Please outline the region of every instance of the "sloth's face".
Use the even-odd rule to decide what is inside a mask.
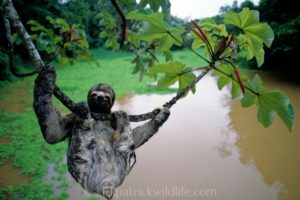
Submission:
[[[110,109],[112,104],[112,99],[110,95],[110,94],[100,91],[93,91],[91,94],[90,101],[92,102],[90,102],[93,106],[94,107],[104,111]]]
[[[113,107],[115,95],[114,92],[110,86],[105,84],[97,84],[90,89],[88,96],[88,104],[91,112],[104,113],[110,113],[111,109],[112,105]]]

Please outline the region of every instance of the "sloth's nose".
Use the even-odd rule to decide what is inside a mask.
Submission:
[[[108,102],[109,100],[110,99],[106,96],[99,95],[98,97],[97,95],[97,101],[102,102]]]

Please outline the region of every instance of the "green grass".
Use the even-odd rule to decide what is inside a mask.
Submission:
[[[93,50],[93,53],[96,57],[96,59],[100,59],[100,68],[95,64],[79,63],[69,66],[60,66],[58,69],[57,83],[61,88],[64,91],[73,99],[77,102],[86,99],[86,94],[90,87],[96,83],[102,82],[110,84],[114,89],[117,95],[117,99],[124,95],[133,94],[139,94],[155,92],[160,92],[161,93],[169,91],[167,90],[157,90],[157,88],[150,85],[151,80],[146,77],[142,82],[139,82],[139,76],[131,74],[133,67],[131,61],[133,57],[132,53],[116,52],[111,52],[101,49]],[[202,66],[205,64],[197,57],[187,51],[176,51],[174,54],[175,59],[186,63],[190,66]],[[164,61],[160,56],[159,58],[163,63]]]
[[[66,165],[61,162],[67,150],[67,142],[62,142],[55,145],[50,145],[45,142],[39,129],[37,121],[32,108],[32,90],[34,81],[34,77],[20,79],[16,79],[12,82],[0,82],[0,137],[9,138],[9,144],[0,144],[0,164],[12,157],[14,165],[19,169],[22,174],[30,176],[32,181],[28,184],[22,185],[13,185],[6,188],[0,188],[0,199],[20,199],[68,199],[67,189],[68,185],[64,178],[66,171]],[[130,74],[134,66],[130,63],[133,57],[132,53],[117,52],[113,52],[101,49],[97,49],[92,51],[96,59],[100,60],[100,67],[93,63],[79,62],[73,65],[63,65],[54,64],[57,72],[57,85],[70,97],[76,102],[85,101],[87,92],[90,87],[96,83],[102,82],[110,84],[114,88],[117,95],[117,99],[124,95],[133,94],[158,93],[174,92],[174,90],[160,90],[149,84],[152,81],[146,78],[141,82],[139,82],[139,76]],[[44,182],[43,179],[47,172],[48,163],[55,163],[59,176],[54,178],[59,182],[60,188],[64,190],[59,196],[53,196],[53,186]],[[202,66],[205,64],[197,57],[187,51],[178,51],[174,53],[174,58],[191,66]],[[69,112],[55,99],[55,105],[65,112]],[[163,64],[163,59],[159,58]]]

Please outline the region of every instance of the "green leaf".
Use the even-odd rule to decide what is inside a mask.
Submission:
[[[269,92],[261,93],[259,96],[259,100],[260,104],[264,105],[265,109],[268,109],[276,111],[279,116],[288,128],[290,132],[292,130],[292,126],[294,122],[294,110],[288,98],[283,92],[279,91],[271,91]]]
[[[224,36],[224,37],[228,36],[228,31],[227,33],[226,25],[224,24],[218,24],[211,18],[205,18],[207,19],[201,20],[201,25],[203,30],[212,34],[219,36]]]
[[[274,90],[270,91],[266,90],[262,85],[262,82],[258,75],[256,75],[250,84],[245,85],[254,92],[247,90],[243,98],[241,99],[241,103],[243,107],[247,107],[254,104],[257,106],[257,117],[260,123],[265,127],[267,127],[271,125],[274,119],[274,114],[277,113],[281,119],[285,124],[291,132],[294,121],[294,110],[291,104],[289,99],[283,92]]]
[[[139,78],[140,82],[142,80],[146,72],[145,67],[146,69],[146,65],[142,56],[138,55],[132,60],[132,63],[136,64],[135,65],[135,67],[133,71],[132,70],[132,74],[135,74],[139,72],[140,73],[139,76],[140,74]]]
[[[191,37],[193,41],[192,44],[192,49],[197,49],[202,47],[206,47],[205,43],[203,42],[205,41],[203,41],[197,36],[193,33],[192,33]]]
[[[243,8],[241,12],[239,13],[231,12],[227,12],[224,16],[224,23],[226,24],[230,24],[242,29],[245,29],[243,28],[253,25],[251,24],[259,23],[259,15],[258,11],[252,10],[251,10],[248,8]]]
[[[41,25],[38,21],[32,20],[30,20],[26,23],[30,25],[31,25],[31,31],[38,31],[49,32],[50,30]]]
[[[178,79],[177,80],[177,75],[172,75],[168,74],[166,75],[160,79],[158,81],[158,87],[165,88],[170,86],[175,83]]]
[[[164,51],[162,52],[164,57],[165,57],[165,61],[168,62],[168,61],[172,61],[173,59],[172,53],[168,50],[169,51]]]
[[[179,76],[179,89],[181,90],[185,88],[187,86],[193,81],[197,78],[196,77],[195,74],[194,74],[190,72],[191,73],[187,73]],[[196,90],[194,86],[192,89],[191,89],[194,94]]]
[[[159,64],[151,68],[150,69],[148,73],[149,76],[153,76],[159,73],[165,73],[164,77],[160,78],[158,81],[158,86],[161,87],[168,87],[175,83],[177,80],[179,83],[179,90],[181,90],[191,83],[196,77],[191,71],[190,73],[190,69],[185,67],[185,64],[178,62],[170,62],[172,63]],[[195,88],[192,88],[192,92],[195,92]]]
[[[165,29],[165,24],[163,20],[163,16],[164,17],[162,13],[155,13],[148,15],[142,14],[137,11],[133,11],[129,13],[128,13],[126,17],[127,19],[132,20],[143,21],[147,22],[157,28],[162,30],[163,32]]]
[[[224,21],[226,24],[230,24],[235,26],[239,28],[243,31],[245,37],[241,36],[241,34],[237,37],[241,47],[242,46],[247,51],[249,55],[247,57],[248,60],[255,56],[259,68],[263,64],[264,60],[264,54],[263,43],[268,47],[270,47],[274,39],[274,34],[271,28],[268,24],[259,22],[259,15],[258,11],[247,9],[249,8],[244,8],[240,13],[236,13],[230,12],[226,13],[224,17]]]
[[[60,18],[53,19],[52,17],[48,16],[45,18],[52,24],[54,28],[58,28],[63,32],[68,32],[70,30],[70,26],[64,19]]]
[[[233,99],[239,96],[241,92],[241,89],[238,83],[234,81],[232,81],[231,91],[232,99]]]
[[[245,35],[246,35],[252,39],[253,38],[257,38],[257,40],[261,40],[267,47],[270,47],[274,39],[274,34],[271,28],[268,24],[264,23],[256,23],[249,26],[244,27]]]
[[[274,119],[275,115],[274,116],[275,112],[272,109],[266,102],[261,99],[257,101],[257,117],[259,122],[265,127],[267,127],[271,125]]]
[[[256,95],[248,90],[246,90],[244,95],[242,99],[241,98],[241,103],[242,107],[248,107],[254,104],[256,99]],[[247,87],[247,84],[246,85]]]
[[[264,62],[264,55],[265,53],[263,49],[262,48],[254,52],[254,54],[257,64],[258,67],[261,67]]]
[[[146,22],[142,28],[139,32],[135,34],[131,33],[130,35],[134,35],[135,36],[130,36],[130,38],[134,38],[134,40],[138,40],[137,39],[149,42],[154,41],[158,42],[158,48],[162,51],[167,51],[174,45],[181,46],[183,42],[181,35],[185,32],[184,28],[175,28],[169,27],[165,24],[164,19],[164,15],[161,13],[155,13],[147,15],[140,13],[137,11],[133,11],[128,14],[126,18],[128,19],[141,21]]]
[[[251,10],[248,8],[243,8],[241,12],[239,14],[241,21],[241,27],[246,27],[256,23],[259,23],[259,12],[255,10]]]
[[[230,83],[231,82],[230,78],[224,76],[220,76],[218,79],[217,84],[219,90],[222,90],[224,86]]]
[[[159,64],[151,68],[150,69],[148,73],[149,75],[153,75],[159,73],[163,73],[175,75],[177,76],[177,75],[181,74],[185,66],[185,64],[178,62],[169,62],[171,63]]]
[[[169,35],[170,34],[165,34],[164,36],[159,39],[159,43],[158,48],[162,51],[169,51],[169,50],[174,44],[178,46],[181,46],[181,43],[180,43],[176,40],[182,41],[181,36],[181,35],[183,32],[182,30],[178,29],[179,30],[174,30],[172,33],[172,34],[176,39],[175,41],[174,38]]]

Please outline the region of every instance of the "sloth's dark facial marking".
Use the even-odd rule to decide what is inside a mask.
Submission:
[[[100,83],[95,85],[89,90],[88,95],[88,102],[89,108],[91,112],[102,113],[110,113],[111,111],[111,109],[114,103],[115,98],[115,94],[112,88],[109,85]]]

